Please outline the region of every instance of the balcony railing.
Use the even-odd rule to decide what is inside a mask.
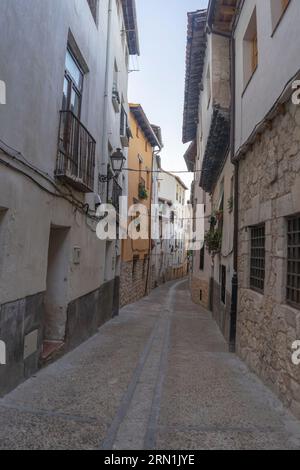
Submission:
[[[114,178],[113,180],[112,197],[112,204],[115,208],[118,214],[119,210],[119,199],[122,195],[122,188],[117,182]]]
[[[74,187],[78,190],[86,193],[93,192],[94,188],[95,151],[96,146],[96,142],[89,132],[82,124],[78,118],[70,111],[60,111],[60,124],[58,150],[57,163],[55,174],[59,178],[63,180]]]

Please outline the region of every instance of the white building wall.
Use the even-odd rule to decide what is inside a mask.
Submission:
[[[257,124],[263,119],[280,95],[288,82],[300,69],[300,62],[299,58],[300,42],[299,30],[300,14],[299,1],[291,0],[289,5],[277,28],[273,34],[271,7],[271,0],[246,0],[241,13],[235,33],[236,45],[236,110],[235,147],[236,151],[249,137]],[[258,67],[246,89],[244,85],[243,74],[243,38],[255,7],[257,12],[258,56]]]
[[[23,378],[16,375],[15,371],[35,371],[40,353],[44,318],[43,297],[47,290],[48,252],[51,228],[63,228],[66,232],[67,241],[64,245],[63,257],[57,265],[62,265],[61,291],[65,295],[56,297],[60,299],[61,318],[65,318],[67,309],[70,321],[68,333],[90,335],[100,323],[111,316],[114,290],[114,279],[118,273],[118,246],[113,242],[109,250],[105,242],[98,240],[95,230],[96,223],[71,203],[55,195],[55,184],[82,204],[89,204],[90,211],[94,210],[95,195],[85,195],[70,187],[66,188],[54,178],[56,163],[60,112],[62,104],[63,85],[67,45],[70,38],[80,51],[80,61],[85,69],[82,100],[81,121],[95,139],[96,145],[95,193],[98,193],[98,174],[103,171],[100,162],[108,163],[108,150],[103,157],[102,146],[108,149],[109,140],[114,150],[120,146],[120,113],[116,114],[113,110],[111,99],[114,59],[117,59],[119,70],[119,89],[128,111],[126,51],[122,44],[122,9],[117,10],[117,0],[112,0],[112,40],[108,62],[106,61],[108,13],[109,0],[100,1],[96,24],[91,13],[87,0],[27,0],[23,2],[16,0],[2,0],[0,20],[0,79],[6,83],[6,105],[0,105],[0,146],[9,151],[9,156],[0,149],[0,241],[0,330],[4,340],[8,341],[9,367],[0,371],[0,393],[11,388]],[[39,332],[36,354],[26,362],[24,370],[22,345],[26,334],[37,328]],[[103,136],[103,120],[105,89],[105,69],[111,65],[108,76],[109,106],[107,134]],[[59,330],[59,337],[51,339],[64,340],[66,323]],[[79,332],[74,329],[81,317],[85,321]],[[4,161],[16,169],[3,164]],[[15,320],[14,315],[23,317]],[[19,162],[12,155],[17,155]],[[108,289],[100,290],[107,285]]]

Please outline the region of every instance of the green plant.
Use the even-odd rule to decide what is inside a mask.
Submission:
[[[222,231],[221,230],[213,228],[206,232],[205,237],[205,244],[208,251],[210,255],[214,258],[216,254],[218,254],[221,250],[222,235]]]
[[[142,184],[140,184],[139,187],[139,199],[144,199],[142,200],[148,199],[148,193],[144,185]]]

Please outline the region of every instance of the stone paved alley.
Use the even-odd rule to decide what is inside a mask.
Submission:
[[[246,367],[236,356],[227,352],[225,343],[209,313],[202,311],[190,301],[186,280],[168,284],[152,292],[151,296],[123,309],[120,315],[101,328],[98,334],[72,352],[43,370],[0,401],[0,449],[175,449],[300,449],[300,424],[285,410],[277,399]]]

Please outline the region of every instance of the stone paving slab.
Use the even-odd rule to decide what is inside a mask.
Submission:
[[[300,423],[281,404],[271,391],[262,384],[235,355],[229,353],[226,344],[210,314],[191,302],[186,281],[177,281],[158,288],[148,297],[123,309],[118,317],[101,327],[100,332],[78,348],[41,371],[34,377],[0,400],[0,449],[180,449],[184,450],[205,449],[300,449]]]

